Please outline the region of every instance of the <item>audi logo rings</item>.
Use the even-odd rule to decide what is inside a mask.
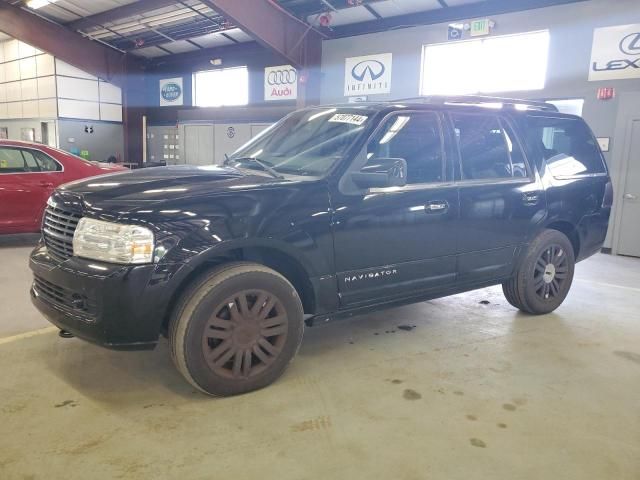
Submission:
[[[297,72],[295,69],[291,68],[292,69],[274,70],[270,71],[267,78],[267,82],[269,86],[290,85],[297,83]]]

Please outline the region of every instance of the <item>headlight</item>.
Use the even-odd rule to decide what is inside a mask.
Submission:
[[[141,226],[120,224],[86,218],[82,218],[79,222],[75,231],[73,241],[73,251],[75,256],[107,262],[125,264],[139,264],[152,263],[154,250],[154,236],[152,231]]]

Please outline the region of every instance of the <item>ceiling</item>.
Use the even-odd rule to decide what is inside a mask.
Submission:
[[[251,42],[253,38],[211,9],[209,0],[7,0],[11,3],[29,8],[29,2],[39,2],[42,6],[31,11],[79,32],[85,36],[113,47],[142,57],[151,58],[185,53],[207,48]],[[350,27],[361,27],[358,33],[362,33],[362,26],[385,28],[394,17],[411,20],[412,16],[432,13],[438,15],[448,11],[459,12],[467,6],[472,7],[490,3],[495,4],[501,0],[275,0],[292,14],[331,35],[334,31],[348,34]],[[516,0],[504,0],[505,5]],[[328,27],[321,26],[323,22],[328,22]],[[557,0],[558,4],[568,0]]]

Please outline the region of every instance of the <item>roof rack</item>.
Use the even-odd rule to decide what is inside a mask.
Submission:
[[[461,96],[427,96],[413,97],[394,100],[392,102],[417,102],[436,105],[445,105],[449,104],[482,106],[486,106],[498,104],[503,108],[531,110],[558,112],[557,107],[553,104],[542,101],[525,100],[497,97],[469,95],[463,95]]]

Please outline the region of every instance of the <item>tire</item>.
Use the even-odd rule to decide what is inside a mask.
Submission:
[[[535,315],[547,314],[558,308],[567,296],[572,283],[575,265],[574,249],[568,238],[561,232],[554,230],[545,230],[533,240],[511,279],[502,284],[504,295],[510,304],[524,312]]]
[[[229,396],[245,393],[265,387],[280,377],[296,353],[301,342],[304,328],[302,303],[293,285],[284,277],[275,271],[258,264],[239,262],[224,265],[205,274],[183,293],[172,314],[169,329],[169,339],[173,360],[180,373],[195,387],[206,394],[218,396]]]

